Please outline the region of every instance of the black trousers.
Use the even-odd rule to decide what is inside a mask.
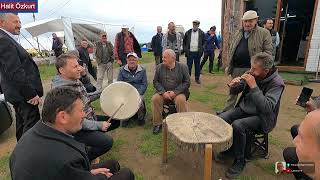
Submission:
[[[13,106],[15,111],[16,119],[16,138],[18,142],[20,138],[21,138],[21,136],[36,124],[40,119],[40,115],[38,105],[34,105],[24,102],[20,102],[18,103],[14,103]]]
[[[91,161],[100,156],[104,154],[111,149],[113,144],[113,140],[111,136],[107,135],[105,132],[96,130],[96,131],[85,130],[81,130],[74,135],[75,140],[79,141],[87,146],[89,146],[88,155],[89,160]],[[112,120],[111,119],[111,124],[107,131],[110,131],[120,126],[120,121]],[[97,120],[100,121],[105,121],[109,118],[106,116],[97,116]]]
[[[245,150],[247,141],[248,133],[251,131],[256,131],[261,129],[261,121],[259,117],[250,115],[244,112],[238,107],[232,109],[222,113],[219,116],[223,119],[228,123],[232,125],[233,129],[233,142],[232,147],[233,153],[236,159],[239,159],[244,160],[245,156]]]
[[[113,160],[107,160],[107,161],[97,164],[92,165],[91,168],[92,169],[105,168],[110,169],[110,171],[113,175],[109,178],[107,179],[110,180],[135,180],[133,172],[130,169],[126,168],[120,169],[120,165],[117,161]]]
[[[215,54],[214,51],[212,52],[204,52],[204,56],[201,62],[200,68],[200,72],[201,71],[206,62],[207,62],[207,61],[209,57],[209,72],[213,72],[213,67]]]
[[[288,147],[284,149],[283,153],[283,157],[286,163],[293,164],[297,164],[299,161],[296,151],[296,147]],[[311,178],[304,173],[302,172],[294,172],[293,175],[294,175],[296,179],[301,180],[299,179],[311,180]],[[298,131],[299,125],[295,125],[291,127],[290,131],[293,139],[298,135]],[[290,169],[293,170],[298,170],[300,169],[296,166],[290,166]]]

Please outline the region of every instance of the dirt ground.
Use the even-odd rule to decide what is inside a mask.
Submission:
[[[139,145],[141,142],[141,137],[146,131],[144,127],[134,127],[130,128],[119,128],[112,133],[113,139],[125,139],[126,143],[118,150],[121,155],[120,164],[130,168],[136,173],[142,176],[146,180],[197,180],[203,178],[203,155],[196,152],[184,152],[178,149],[175,151],[174,155],[170,156],[167,164],[161,164],[161,155],[155,156],[147,156],[139,151]],[[293,179],[292,175],[275,176],[272,172],[272,165],[277,161],[283,161],[282,155],[282,151],[284,147],[293,145],[289,130],[291,126],[302,121],[305,115],[304,109],[294,105],[295,99],[300,92],[302,88],[298,86],[286,85],[281,102],[280,112],[276,128],[270,133],[269,144],[270,159],[261,159],[248,163],[240,179]],[[229,80],[226,76],[206,74],[202,78],[203,85],[197,86],[192,78],[192,90],[195,92],[200,91],[205,86],[211,84],[217,84],[215,91],[223,94],[227,94],[227,89],[225,85]],[[16,143],[14,125],[10,129],[0,136],[0,156],[12,151]],[[231,161],[223,165],[213,162],[213,179],[226,179],[224,173],[227,167],[231,165]],[[212,109],[202,102],[196,101],[189,101],[189,107],[190,111],[197,111],[210,113],[214,113]],[[311,83],[306,86],[314,89],[313,95],[320,95],[320,84]],[[154,64],[147,64],[148,77],[149,81],[152,80],[154,69]],[[45,81],[44,85],[46,92],[50,86],[50,81]],[[151,128],[146,130],[151,130]]]

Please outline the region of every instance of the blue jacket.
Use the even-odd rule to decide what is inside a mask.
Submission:
[[[126,66],[121,67],[119,71],[118,78],[117,80],[119,81],[123,81],[128,83],[135,87],[138,91],[140,95],[144,95],[148,85],[147,80],[146,70],[140,65],[138,65],[137,70],[134,72],[133,73],[129,70],[128,65],[124,65]]]
[[[204,52],[213,52],[216,47],[219,49],[220,49],[220,47],[218,39],[216,35],[215,36],[211,36],[209,35],[211,34],[207,33],[206,32],[205,37],[206,40],[204,48]]]

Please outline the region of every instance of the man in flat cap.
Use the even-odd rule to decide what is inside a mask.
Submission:
[[[183,46],[186,58],[187,58],[187,63],[189,71],[189,75],[191,76],[191,74],[193,63],[195,64],[195,82],[200,85],[200,60],[202,56],[203,52],[203,48],[205,43],[205,34],[200,28],[199,30],[200,21],[194,19],[193,24],[193,28],[187,31],[185,34],[183,41]]]
[[[231,75],[232,79],[239,77],[243,74],[250,69],[251,65],[250,60],[254,55],[260,52],[265,52],[272,55],[273,46],[272,45],[272,39],[270,34],[267,29],[262,28],[257,25],[258,16],[256,11],[250,10],[245,12],[242,18],[242,28],[236,32],[232,38],[232,41],[229,47],[229,58],[228,60],[229,64],[226,70],[228,75]],[[229,93],[224,109],[221,111],[223,112],[234,108],[238,95],[233,95]],[[218,114],[222,112],[218,112]]]

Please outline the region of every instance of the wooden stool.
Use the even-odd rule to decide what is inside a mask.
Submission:
[[[211,172],[212,165],[213,147],[215,152],[219,152],[224,151],[230,148],[232,144],[232,137],[233,131],[231,126],[219,117],[211,114],[199,112],[186,112],[182,113],[177,113],[167,116],[163,123],[163,148],[162,159],[163,163],[167,163],[168,133],[172,139],[176,142],[179,147],[191,151],[204,152],[204,180],[211,180],[212,173]]]

